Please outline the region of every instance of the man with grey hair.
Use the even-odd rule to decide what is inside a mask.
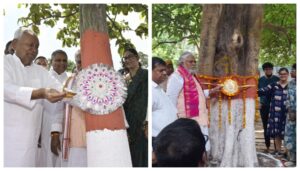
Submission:
[[[178,67],[176,71],[172,74],[168,82],[167,89],[167,94],[175,106],[177,106],[178,114],[178,118],[188,118],[193,119],[198,122],[204,135],[208,135],[208,126],[209,122],[208,117],[208,112],[206,106],[206,99],[209,95],[218,91],[220,87],[219,86],[210,90],[202,90],[201,86],[194,75],[197,72],[196,67],[196,61],[194,55],[190,52],[185,52],[179,57]],[[206,145],[206,151],[210,151],[210,146],[209,141]]]
[[[53,103],[61,100],[65,97],[65,93],[58,91],[62,86],[59,82],[49,75],[48,71],[33,62],[38,53],[39,41],[37,36],[32,30],[25,28],[19,28],[15,33],[12,45],[15,52],[13,55],[9,54],[4,57],[4,137],[4,166],[22,167],[26,166],[31,167],[35,166],[38,140],[40,134],[44,101],[45,99]]]
[[[84,111],[79,108],[79,107],[68,105],[66,105],[67,110],[65,111],[70,111],[70,114],[66,113],[65,114],[65,120],[64,127],[65,125],[64,133],[63,154],[64,152],[63,158],[67,163],[67,167],[87,167],[87,152],[86,131],[85,116]],[[73,82],[72,80],[76,79],[76,78],[78,74],[82,69],[81,62],[81,54],[80,50],[77,50],[75,54],[75,58],[76,68],[75,72],[72,76],[67,85],[67,87],[72,87]]]

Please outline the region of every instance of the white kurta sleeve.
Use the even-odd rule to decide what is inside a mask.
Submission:
[[[176,106],[177,106],[177,102],[179,95],[179,94],[181,91],[183,87],[183,82],[184,82],[182,78],[178,73],[174,72],[170,77],[168,81],[167,87],[167,91],[166,93],[170,99],[172,103]]]
[[[11,69],[9,68],[12,68],[4,64],[4,100],[7,102],[17,104],[27,108],[31,109],[35,106],[36,102],[36,100],[31,100],[31,95],[34,88],[30,87],[26,87],[17,85],[18,84],[13,83],[12,78],[13,76],[11,75],[15,72]]]
[[[55,111],[53,113],[54,117],[53,121],[51,125],[51,132],[62,132],[63,129],[62,128],[64,117],[64,103],[62,102],[58,102],[52,105],[55,106]]]
[[[52,103],[52,107],[56,109],[50,114],[54,115],[53,118],[53,120],[51,124],[51,132],[62,132],[63,128],[62,130],[64,117],[64,103],[62,102],[55,102],[57,103]],[[47,72],[44,74],[46,74],[45,78],[48,78],[45,80],[46,82],[47,87],[57,89],[55,90],[62,91],[63,86],[58,80]]]

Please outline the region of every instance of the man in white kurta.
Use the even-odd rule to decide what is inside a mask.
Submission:
[[[62,158],[61,153],[57,148],[52,145],[54,147],[55,153],[58,153],[58,155],[54,154],[51,150],[51,138],[53,138],[58,142],[54,144],[61,144],[61,137],[63,129],[62,128],[64,113],[64,107],[63,103],[55,104],[49,102],[45,102],[45,107],[43,117],[42,129],[41,142],[41,158],[43,159],[39,165],[39,166],[50,167],[60,167],[62,163],[61,162]],[[67,54],[61,50],[57,50],[52,53],[51,58],[51,68],[49,72],[52,77],[56,78],[62,85],[68,77],[66,72],[67,66],[67,59],[68,61]],[[57,135],[59,137],[53,137]]]
[[[187,115],[185,102],[184,91],[184,84],[185,84],[183,76],[179,73],[178,68],[171,76],[169,79],[167,87],[167,94],[173,103],[173,104],[177,106],[178,113],[178,117],[181,118],[189,118]],[[210,94],[214,93],[219,90],[220,86],[210,90],[202,90],[201,86],[200,85],[194,76],[192,76],[192,80],[195,84],[197,93],[198,91],[198,96],[199,100],[198,107],[199,112],[198,116],[190,117],[190,119],[193,119],[198,122],[201,128],[202,133],[207,136],[209,136],[208,125],[209,123],[207,110],[206,105],[206,99],[209,95]],[[197,73],[196,72],[196,62],[194,57],[192,53],[188,52],[184,52],[179,59],[179,66],[181,66],[191,74]],[[210,152],[210,145],[209,140],[206,144],[206,150]]]
[[[37,145],[39,136],[41,129],[42,116],[43,106],[46,99],[52,102],[60,101],[66,95],[56,90],[60,90],[61,86],[56,80],[49,75],[48,71],[32,62],[37,55],[38,51],[39,43],[37,36],[31,30],[24,28],[19,28],[15,34],[13,42],[13,47],[15,51],[15,55],[8,55],[4,57],[4,166],[24,167],[25,166],[31,167],[35,166],[36,162]]]

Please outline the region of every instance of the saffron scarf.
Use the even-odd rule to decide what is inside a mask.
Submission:
[[[189,118],[199,116],[199,107],[198,109],[199,103],[199,95],[196,86],[196,84],[193,78],[193,75],[188,72],[183,66],[179,66],[177,70],[183,78],[184,80],[183,89],[185,106],[186,116]]]

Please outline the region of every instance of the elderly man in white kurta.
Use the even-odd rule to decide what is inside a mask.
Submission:
[[[4,57],[4,166],[22,167],[26,166],[31,167],[35,166],[36,162],[37,144],[41,128],[44,99],[46,99],[51,102],[56,102],[61,100],[65,97],[65,93],[59,92],[62,85],[49,75],[48,71],[32,62],[38,54],[39,40],[32,30],[24,28],[19,28],[15,33],[12,45],[15,51],[15,55],[8,55]]]
[[[39,166],[50,167],[60,167],[62,163],[61,151],[60,150],[62,134],[63,129],[62,128],[64,113],[64,104],[54,104],[49,102],[45,102],[45,106],[43,116],[42,130],[41,141],[41,152],[42,150],[41,156],[42,160],[40,161]],[[65,82],[68,77],[66,71],[68,58],[66,53],[62,50],[57,50],[52,53],[51,58],[51,67],[49,73],[55,78],[62,84]]]
[[[177,106],[178,114],[178,118],[188,118],[193,119],[198,122],[204,135],[208,135],[208,126],[209,122],[208,117],[208,112],[206,106],[206,99],[210,94],[214,93],[219,90],[219,86],[210,90],[205,90],[203,91],[200,85],[196,79],[194,75],[196,72],[196,62],[194,57],[192,53],[188,52],[184,52],[179,59],[179,65],[177,69],[171,76],[169,79],[167,87],[167,94],[170,98],[173,104]],[[210,151],[210,145],[209,140],[206,144],[206,151]]]

